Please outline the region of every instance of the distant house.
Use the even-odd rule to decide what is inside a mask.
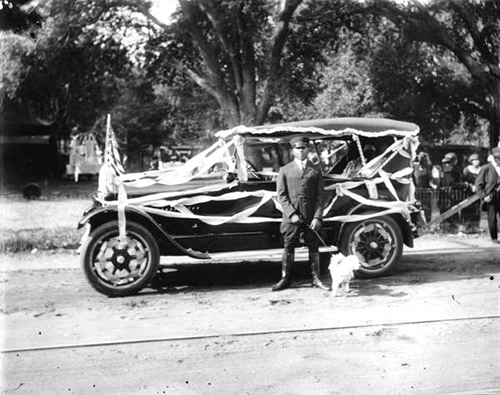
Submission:
[[[0,114],[0,164],[3,181],[21,181],[26,182],[50,178],[60,178],[64,171],[64,159],[60,151],[61,144],[57,140],[53,124],[39,119],[35,119],[23,116]]]

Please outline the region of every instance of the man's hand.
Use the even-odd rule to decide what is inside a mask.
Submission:
[[[315,218],[314,218],[311,223],[310,228],[311,229],[315,231],[319,231],[321,228],[322,223],[321,222],[319,219]]]
[[[295,225],[299,225],[301,222],[301,220],[298,214],[294,213],[291,217],[290,219],[292,224]]]
[[[492,197],[493,196],[490,195],[486,196],[483,200],[485,201],[483,202],[490,203],[492,201]]]

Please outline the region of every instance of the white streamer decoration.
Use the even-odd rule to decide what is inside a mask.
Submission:
[[[113,179],[114,187],[108,187],[119,191],[117,201],[100,200],[104,206],[117,206],[120,236],[125,238],[125,206],[138,206],[145,212],[168,218],[196,219],[206,224],[214,226],[229,223],[248,223],[281,222],[281,218],[259,217],[252,216],[265,204],[272,201],[278,211],[283,212],[275,191],[259,190],[245,192],[233,190],[239,182],[226,182],[220,173],[216,179],[210,177],[209,170],[217,166],[224,167],[223,173],[236,173],[240,181],[248,181],[243,147],[246,136],[262,141],[282,141],[272,134],[278,131],[283,132],[283,128],[256,129],[241,126],[215,134],[220,140],[178,168],[123,175]],[[412,203],[400,200],[393,183],[410,184],[410,193],[414,192],[413,184],[411,180],[412,168],[408,167],[391,174],[381,169],[398,154],[410,161],[416,154],[418,129],[414,131],[385,130],[378,132],[367,132],[349,128],[335,131],[309,127],[305,128],[287,127],[286,131],[291,134],[302,133],[337,137],[350,135],[357,136],[371,137],[392,136],[400,137],[380,155],[363,164],[359,173],[367,179],[356,181],[344,181],[327,186],[326,190],[334,193],[332,200],[324,210],[324,221],[354,222],[394,213],[398,213],[409,220]],[[232,215],[200,215],[193,212],[190,207],[210,202],[244,199],[251,197],[259,198],[257,202]],[[337,199],[344,196],[364,205],[378,208],[380,211],[371,214],[327,216]],[[138,197],[127,197],[126,188],[140,189],[153,186],[161,186],[166,191]],[[394,201],[378,201],[378,185],[382,183],[393,196]],[[186,191],[179,186],[195,179],[201,179],[200,186],[189,190],[190,197],[186,197]],[[351,190],[364,185],[368,191],[369,198],[364,197]],[[211,195],[218,192],[222,194],[215,196]]]

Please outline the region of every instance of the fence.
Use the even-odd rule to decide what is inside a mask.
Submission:
[[[429,222],[459,203],[465,200],[474,194],[470,189],[462,185],[451,187],[425,188],[416,188],[416,199],[422,203],[422,208],[424,212],[427,222]],[[481,211],[481,201],[479,200],[466,207],[438,225],[443,231],[454,231],[459,229],[469,232],[478,232],[480,227]]]

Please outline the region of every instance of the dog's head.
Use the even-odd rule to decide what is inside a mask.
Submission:
[[[332,255],[330,260],[329,269],[331,270],[338,266],[339,264],[345,257],[342,253],[339,252],[339,253]]]
[[[342,260],[341,264],[345,265],[350,268],[350,270],[356,271],[354,270],[359,270],[361,266],[360,263],[359,259],[354,255],[349,255]]]
[[[358,258],[354,255],[345,256],[340,253],[332,256],[331,261],[329,267],[330,272],[334,273],[341,276],[352,274],[353,271],[358,270],[361,266]]]

